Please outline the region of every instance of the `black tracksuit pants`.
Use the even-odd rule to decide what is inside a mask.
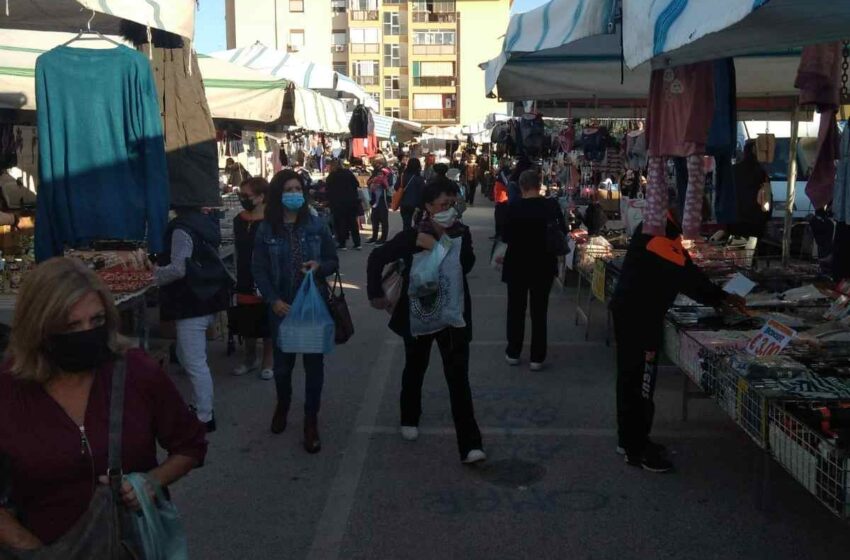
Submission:
[[[361,242],[358,219],[356,215],[343,213],[333,214],[337,243],[340,246],[345,246],[350,235],[355,247],[360,246]]]
[[[421,396],[424,377],[429,365],[432,344],[436,340],[442,359],[444,372],[449,392],[451,407],[461,459],[465,458],[469,451],[482,448],[482,437],[475,418],[472,398],[468,375],[470,351],[467,335],[460,329],[447,328],[435,334],[405,339],[405,347],[406,359],[403,374],[400,400],[401,426],[418,426],[421,414]]]
[[[549,297],[553,280],[553,276],[545,276],[541,278],[526,278],[510,280],[507,284],[508,293],[507,316],[507,343],[506,354],[512,358],[519,358],[523,348],[525,331],[526,311],[530,303],[531,333],[530,362],[542,363],[545,361],[547,352],[547,321]]]
[[[657,374],[657,346],[643,341],[656,338],[646,334],[648,328],[655,328],[640,317],[632,317],[625,313],[614,312],[613,318],[616,341],[617,373],[617,413],[619,445],[623,447],[629,455],[640,456],[649,440],[655,413],[654,396]]]
[[[372,208],[371,215],[372,232],[371,241],[376,242],[374,241],[386,242],[388,237],[389,221],[389,214],[388,207],[384,204]],[[380,231],[380,240],[379,237],[379,229]]]

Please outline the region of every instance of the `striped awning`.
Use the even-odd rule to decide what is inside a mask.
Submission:
[[[398,119],[375,114],[373,114],[373,118],[375,127],[375,135],[381,139],[394,139],[399,142],[408,142],[422,134],[423,130],[422,126],[418,123],[402,119]]]
[[[629,0],[623,3],[624,35],[624,52],[626,64],[631,68],[653,59],[658,63],[675,65],[734,56],[774,53],[811,44],[847,39],[850,35],[850,3],[845,0]]]
[[[107,34],[117,34],[121,18],[150,27],[164,30],[189,38],[194,37],[194,25],[196,6],[195,0],[6,0],[4,9],[0,10],[0,29],[21,29],[38,31],[75,32],[85,29],[93,10],[96,14],[91,24],[91,29]]]
[[[335,71],[329,66],[313,62],[292,53],[280,51],[257,42],[251,46],[213,53],[214,57],[279,78],[288,80],[300,87],[314,90],[326,94],[334,92],[353,98],[374,110],[378,109],[377,104],[372,96],[350,78]]]

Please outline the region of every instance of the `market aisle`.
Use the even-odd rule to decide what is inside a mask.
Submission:
[[[675,450],[678,474],[658,477],[626,466],[614,452],[613,350],[605,346],[601,320],[587,343],[573,321],[572,289],[554,291],[550,307],[550,366],[539,374],[504,364],[504,289],[488,262],[493,207],[483,200],[464,217],[473,230],[478,263],[470,276],[475,336],[471,351],[471,378],[477,414],[490,460],[482,468],[464,468],[458,463],[447,392],[435,348],[424,390],[422,436],[417,443],[404,443],[398,435],[397,398],[404,355],[399,339],[386,328],[387,315],[370,309],[365,297],[365,266],[368,250],[341,253],[341,265],[358,334],[327,360],[325,392],[320,420],[324,450],[317,456],[307,456],[301,448],[303,374],[297,369],[290,426],[284,435],[274,436],[267,431],[275,396],[272,383],[229,375],[237,360],[225,358],[223,344],[212,347],[219,431],[212,435],[207,465],[176,486],[175,498],[186,520],[194,558],[527,558],[757,558],[842,557],[850,547],[848,532],[787,476],[773,469],[773,504],[768,515],[754,508],[755,467],[762,455],[710,402],[693,403],[690,423],[679,422],[681,376],[666,374],[659,379],[657,436]],[[400,227],[398,216],[390,218],[394,232]]]

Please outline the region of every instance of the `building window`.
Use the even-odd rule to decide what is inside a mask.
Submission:
[[[384,78],[384,99],[400,99],[400,81],[398,77],[393,77],[389,76]]]
[[[380,73],[379,68],[379,62],[375,61],[357,61],[352,63],[352,71],[351,75],[356,82],[362,86],[375,86],[379,85],[379,77]]]
[[[347,64],[344,62],[340,63],[333,63],[332,66],[333,71],[344,76],[348,76],[348,71]]]
[[[432,121],[453,121],[457,119],[457,98],[456,94],[415,94],[413,98],[413,120]]]
[[[332,52],[344,53],[348,42],[348,37],[346,31],[336,31],[336,30],[332,32],[332,43],[331,48]]]
[[[413,54],[418,55],[434,55],[455,54],[456,50],[456,31],[414,31],[413,36]]]
[[[386,108],[384,111],[384,115],[388,117],[399,119],[401,118],[401,112],[400,108]]]
[[[383,17],[383,28],[385,36],[396,36],[400,35],[399,12],[384,12]]]
[[[415,23],[426,23],[430,22],[453,23],[457,22],[457,13],[456,2],[453,0],[414,0],[412,8],[412,18]]]
[[[305,42],[304,30],[298,30],[294,29],[289,31],[288,50],[291,52],[297,52],[303,49]]]
[[[400,46],[397,44],[384,44],[384,66],[390,68],[395,68],[400,67]]]
[[[351,53],[356,54],[376,54],[380,53],[380,30],[376,28],[352,28],[350,31]]]
[[[331,0],[331,8],[333,13],[338,14],[345,13],[347,10],[347,0]]]
[[[289,12],[304,12],[304,0],[289,0]]]
[[[350,0],[349,7],[351,14],[351,19],[354,21],[379,21],[378,0]]]
[[[457,83],[455,67],[455,62],[413,62],[412,69],[413,86],[420,87],[455,87]]]
[[[370,94],[375,101],[378,106],[380,106],[381,98],[381,94],[379,93],[370,93]]]

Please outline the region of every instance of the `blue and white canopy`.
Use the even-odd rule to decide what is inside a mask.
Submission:
[[[247,47],[212,53],[213,57],[260,72],[273,77],[287,80],[300,87],[314,90],[326,94],[333,92],[341,92],[344,96],[354,98],[374,110],[378,110],[377,104],[373,97],[353,80],[325,65],[315,63],[288,52],[282,52],[258,42]]]
[[[807,45],[850,38],[850,2],[843,0],[627,0],[623,3],[625,62],[632,69],[647,61],[655,59],[654,64],[677,65],[732,56],[774,53]]]

